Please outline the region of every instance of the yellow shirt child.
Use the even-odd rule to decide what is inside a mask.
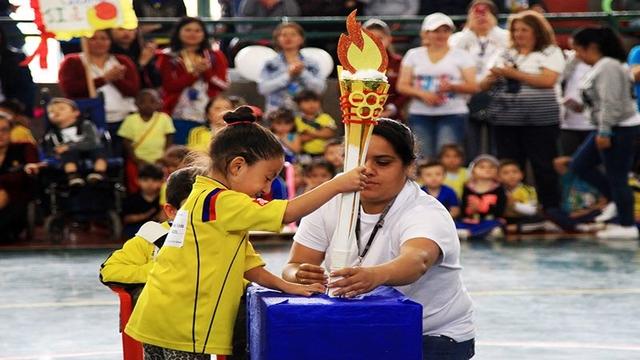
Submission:
[[[126,117],[118,131],[118,135],[131,141],[135,156],[149,163],[154,163],[163,156],[166,145],[166,135],[175,133],[173,122],[170,116],[161,112],[154,112],[149,121],[144,121],[139,113],[132,114]]]

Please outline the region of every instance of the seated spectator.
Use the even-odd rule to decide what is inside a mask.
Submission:
[[[269,112],[283,107],[291,110],[295,109],[294,97],[303,90],[310,90],[319,94],[323,92],[326,85],[325,79],[320,74],[319,64],[313,59],[302,56],[300,50],[304,42],[304,31],[300,25],[291,22],[281,24],[273,31],[274,44],[279,53],[276,57],[267,61],[262,70],[258,84],[258,90],[265,98],[265,112]]]
[[[386,75],[388,79],[390,86],[388,94],[388,98],[383,111],[379,117],[385,117],[397,119],[402,121],[405,117],[404,110],[409,98],[399,93],[396,88],[397,79],[399,75],[402,57],[393,51],[391,31],[389,27],[384,21],[375,18],[367,21],[362,26],[369,31],[381,41],[386,50],[388,59],[388,63]],[[384,3],[384,0],[379,3]]]
[[[30,71],[28,67],[19,65],[25,58],[24,53],[17,48],[15,48],[9,44],[9,40],[6,36],[3,27],[12,25],[6,24],[0,25],[0,101],[9,100],[17,100],[24,105],[24,113],[28,116],[32,116],[36,89]]]
[[[332,179],[336,175],[334,167],[329,163],[322,159],[315,159],[309,164],[305,166],[303,171],[304,187],[304,192],[308,192],[312,190],[322,184]]]
[[[483,238],[487,236],[496,237],[501,237],[505,234],[502,230],[503,223],[502,220],[507,203],[507,197],[505,192],[501,185],[497,180],[499,163],[497,159],[490,155],[482,154],[475,158],[470,167],[470,180],[465,184],[461,204],[461,219],[455,223],[459,230],[460,237]]]
[[[227,60],[222,52],[212,49],[205,25],[200,19],[191,17],[183,17],[172,32],[170,47],[158,54],[157,63],[162,79],[163,111],[173,117],[176,130],[174,141],[178,144],[185,144],[189,131],[205,122],[205,108],[210,98],[214,98],[228,88]]]
[[[159,95],[155,90],[149,89],[143,89],[138,95],[136,99],[137,112],[126,117],[117,134],[123,138],[123,144],[127,158],[135,162],[138,167],[148,164],[153,164],[161,158],[165,150],[172,145],[172,138],[175,131],[172,120],[167,114],[160,112],[161,102]]]
[[[436,161],[419,164],[417,171],[419,181],[424,185],[420,188],[428,194],[436,198],[439,202],[443,204],[450,213],[453,218],[457,218],[460,214],[460,210],[459,201],[453,189],[444,184],[445,176],[445,169],[443,165]]]
[[[122,211],[124,227],[123,234],[128,238],[133,237],[140,227],[148,221],[155,221],[160,215],[160,190],[163,184],[164,175],[162,170],[159,166],[149,164],[141,167],[138,173],[138,177],[139,191],[126,197],[124,201]]]
[[[16,240],[26,225],[27,213],[27,204],[33,192],[30,180],[28,176],[37,173],[38,152],[34,145],[29,143],[11,143],[10,139],[11,125],[10,120],[0,116],[0,234],[3,242],[10,242]]]
[[[274,111],[269,114],[269,121],[270,129],[278,138],[285,150],[285,159],[290,162],[293,163],[300,152],[302,147],[300,137],[296,132],[295,116],[291,110],[282,108]]]
[[[516,225],[516,230],[520,232],[539,230],[544,229],[544,219],[539,214],[537,194],[534,187],[523,184],[524,175],[519,165],[516,161],[507,159],[501,161],[498,170],[498,177],[507,195],[507,204],[504,216],[509,225]]]
[[[344,163],[344,145],[341,139],[334,138],[328,141],[325,146],[324,153],[324,159],[329,163],[334,166],[336,173],[343,171]]]
[[[438,156],[439,162],[444,166],[446,173],[444,184],[452,188],[460,200],[462,198],[463,188],[469,177],[469,173],[467,168],[463,167],[464,156],[464,152],[461,146],[456,144],[446,144],[441,149]]]
[[[333,138],[336,134],[336,124],[333,118],[329,114],[322,112],[320,96],[312,91],[302,91],[294,98],[298,107],[298,115],[295,120],[297,132],[299,133],[303,153],[313,156],[318,156],[323,154],[328,139]]]
[[[203,174],[206,170],[196,167],[187,167],[172,173],[167,182],[168,202],[163,205],[162,209],[168,221],[161,224],[154,222],[145,223],[132,238],[125,243],[122,248],[113,252],[100,267],[100,281],[106,285],[125,285],[133,297],[134,304],[147,279],[148,274],[153,266],[156,257],[166,238],[171,222],[175,217],[177,212],[188,196],[197,175]]]
[[[210,143],[216,132],[226,126],[226,124],[222,117],[226,112],[234,109],[230,99],[223,95],[219,95],[209,101],[205,107],[205,111],[207,119],[207,126],[199,126],[190,130],[187,141],[187,146],[190,150],[203,152],[207,152]]]
[[[296,0],[242,0],[240,4],[238,16],[243,17],[254,17],[258,18],[267,17],[294,17],[300,15],[300,8]],[[239,33],[259,32],[270,32],[274,30],[275,25],[246,25],[236,26]]]
[[[115,136],[120,125],[126,116],[135,111],[135,97],[139,90],[140,82],[136,65],[126,56],[110,53],[111,43],[111,38],[106,30],[97,30],[87,42],[87,52],[66,55],[59,67],[59,85],[65,97],[70,99],[89,98],[89,93],[85,69],[89,69],[89,75],[92,80],[98,93],[102,93],[104,97],[107,126],[109,133],[117,140]],[[120,142],[116,141],[113,146],[120,147]],[[83,65],[86,61],[88,66]]]
[[[119,54],[126,55],[136,65],[139,75],[141,88],[159,88],[162,82],[160,75],[155,63],[155,55],[157,47],[155,41],[144,41],[138,29],[133,29],[115,28],[110,30],[110,35],[112,40],[111,51],[112,54]]]
[[[94,183],[104,180],[107,168],[106,155],[96,127],[91,121],[83,119],[75,102],[65,98],[53,98],[47,106],[48,117],[52,127],[45,135],[45,150],[48,155],[61,161],[64,171],[68,178],[69,186],[81,186],[85,184],[82,174],[82,160],[89,160],[93,162],[92,171],[87,177],[87,181]]]
[[[14,99],[11,99],[0,102],[0,116],[7,118],[12,123],[11,138],[11,142],[16,143],[27,142],[35,145],[36,141],[31,131],[28,126],[28,121],[24,113],[24,106],[18,101]]]

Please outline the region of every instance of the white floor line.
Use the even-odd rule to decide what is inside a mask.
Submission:
[[[59,353],[24,356],[10,357],[0,357],[0,360],[50,360],[57,359],[78,358],[95,357],[107,355],[115,355],[122,354],[122,351],[105,351],[101,352],[94,352],[72,353]]]
[[[38,308],[61,307],[76,307],[99,306],[112,306],[120,304],[117,300],[102,300],[100,301],[78,301],[56,302],[27,303],[5,304],[0,304],[0,309],[9,309],[32,308]]]
[[[533,348],[560,349],[583,349],[602,350],[629,351],[640,352],[640,344],[606,344],[583,342],[549,342],[527,341],[477,341],[475,345],[482,347],[482,346],[493,347],[510,347]]]

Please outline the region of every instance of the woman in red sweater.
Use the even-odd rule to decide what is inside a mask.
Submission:
[[[217,50],[212,50],[204,23],[199,19],[185,16],[177,25],[171,37],[170,47],[158,55],[156,63],[162,78],[163,111],[169,114],[173,117],[176,130],[173,141],[178,144],[184,144],[188,133],[191,128],[201,125],[205,122],[205,107],[209,100],[217,95],[228,87],[227,76],[228,65],[224,54]]]
[[[65,97],[72,99],[89,97],[85,68],[83,64],[83,60],[88,62],[89,71],[94,83],[96,90],[104,95],[107,126],[107,128],[114,139],[118,128],[128,114],[136,111],[135,98],[139,90],[140,84],[137,68],[127,56],[110,54],[111,40],[106,30],[99,30],[94,33],[93,37],[88,39],[87,53],[78,53],[66,55],[62,62],[59,71],[59,83]]]

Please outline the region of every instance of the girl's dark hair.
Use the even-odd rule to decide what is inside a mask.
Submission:
[[[248,165],[252,165],[258,161],[263,160],[267,160],[280,157],[284,157],[284,149],[276,136],[267,129],[255,123],[257,120],[252,109],[247,106],[242,106],[232,111],[227,113],[222,117],[228,125],[217,134],[211,142],[209,154],[212,161],[212,165],[216,170],[226,174],[228,165],[235,157],[243,157]]]
[[[601,54],[608,57],[614,58],[624,63],[627,59],[627,55],[620,36],[612,29],[608,27],[591,27],[577,30],[572,36],[574,44],[585,48],[592,44],[596,44]]]
[[[373,129],[373,135],[377,135],[382,137],[390,143],[396,153],[401,159],[405,166],[410,165],[416,158],[416,148],[414,135],[407,126],[395,120],[384,118],[380,118],[377,125]]]
[[[197,175],[206,175],[206,168],[195,166],[189,166],[184,168],[176,170],[175,172],[171,173],[167,180],[166,191],[166,202],[176,208],[180,208],[183,201],[187,198],[191,191]]]
[[[555,34],[553,28],[543,15],[533,10],[526,10],[509,16],[507,29],[509,29],[512,47],[514,43],[513,37],[514,31],[514,26],[516,22],[520,21],[532,29],[535,37],[534,51],[541,51],[547,48],[548,46],[556,44]]]
[[[191,23],[198,23],[201,27],[204,33],[204,37],[202,41],[199,46],[198,50],[201,54],[208,48],[210,47],[209,36],[207,31],[206,26],[203,21],[198,18],[192,17],[182,17],[180,21],[175,26],[171,35],[170,42],[170,47],[173,52],[178,52],[183,49],[183,45],[180,39],[180,32],[183,27]]]
[[[325,160],[321,158],[316,158],[318,159],[313,159],[311,163],[304,166],[303,169],[303,176],[309,176],[313,170],[318,169],[325,169],[329,173],[330,173],[332,177],[335,176],[336,172],[335,168],[332,164]]]

